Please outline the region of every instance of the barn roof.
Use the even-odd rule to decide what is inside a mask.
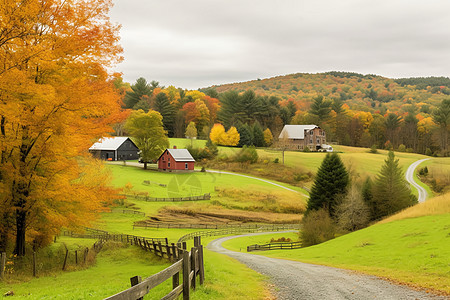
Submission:
[[[107,138],[102,138],[97,142],[92,145],[89,149],[90,150],[116,150],[128,139],[130,139],[127,137],[105,137]]]
[[[195,163],[195,160],[187,149],[166,149],[175,160],[176,161],[194,161]]]
[[[304,139],[304,134],[305,130],[309,130],[317,128],[319,128],[319,126],[315,125],[285,125],[282,131],[279,136],[279,138],[282,138],[285,131],[287,133],[287,137],[290,139]]]

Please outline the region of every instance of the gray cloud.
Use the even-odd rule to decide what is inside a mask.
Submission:
[[[317,72],[337,70],[376,74],[391,77],[428,76],[449,76],[450,56],[450,1],[444,0],[414,1],[382,0],[375,1],[349,0],[318,0],[312,1],[286,0],[278,1],[256,0],[229,0],[225,1],[205,0],[177,1],[114,0],[115,6],[111,13],[111,20],[122,24],[121,41],[124,48],[124,61],[114,69],[123,72],[126,81],[133,82],[141,76],[149,80],[159,80],[161,84],[193,89],[210,85],[248,80],[298,72]]]

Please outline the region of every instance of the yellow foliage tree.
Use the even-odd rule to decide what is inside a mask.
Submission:
[[[235,146],[239,143],[240,137],[239,133],[235,127],[231,127],[226,133],[224,126],[221,124],[214,124],[214,125],[210,132],[210,138],[212,142],[218,145],[229,146]]]
[[[210,132],[210,138],[213,143],[219,145],[225,145],[227,141],[227,138],[224,126],[221,124],[214,124],[214,125]]]
[[[268,127],[263,133],[264,133],[264,139],[266,146],[270,146],[273,142],[273,137],[272,133]]]
[[[239,143],[240,137],[240,135],[236,128],[233,126],[227,131],[226,136],[227,146],[235,146]]]
[[[49,236],[57,233],[62,226],[72,228],[76,225],[88,223],[102,207],[102,201],[107,201],[116,192],[105,185],[109,182],[105,173],[100,173],[101,168],[95,161],[80,158],[91,144],[111,128],[107,125],[115,122],[115,115],[120,111],[119,98],[105,67],[120,61],[121,48],[118,44],[118,27],[110,22],[107,14],[112,4],[109,0],[66,1],[58,0],[44,1],[40,0],[18,1],[5,0],[0,7],[0,125],[0,246],[5,246],[8,236],[15,236],[15,255],[24,256],[26,238],[42,245],[49,241]]]

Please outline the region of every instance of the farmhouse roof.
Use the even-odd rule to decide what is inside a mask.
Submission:
[[[285,125],[282,131],[279,136],[281,139],[286,131],[287,137],[287,138],[292,139],[304,139],[304,136],[305,130],[309,130],[317,128],[319,128],[319,126],[315,125]]]
[[[107,138],[102,138],[97,142],[92,145],[89,149],[90,150],[116,150],[130,137],[105,137]]]
[[[195,160],[187,149],[167,149],[167,150],[176,162],[177,161],[194,161],[195,163]]]

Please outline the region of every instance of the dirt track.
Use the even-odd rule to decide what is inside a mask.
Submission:
[[[358,274],[354,272],[328,267],[272,258],[245,253],[231,251],[226,249],[221,246],[221,242],[241,236],[252,235],[259,235],[256,233],[220,238],[213,241],[208,244],[207,248],[213,251],[224,254],[237,259],[252,269],[268,277],[270,281],[274,286],[273,293],[278,299],[381,299],[449,299],[449,298],[430,295],[424,292],[419,292],[406,287],[393,284],[373,276]],[[259,234],[270,234],[268,233],[259,233]]]

